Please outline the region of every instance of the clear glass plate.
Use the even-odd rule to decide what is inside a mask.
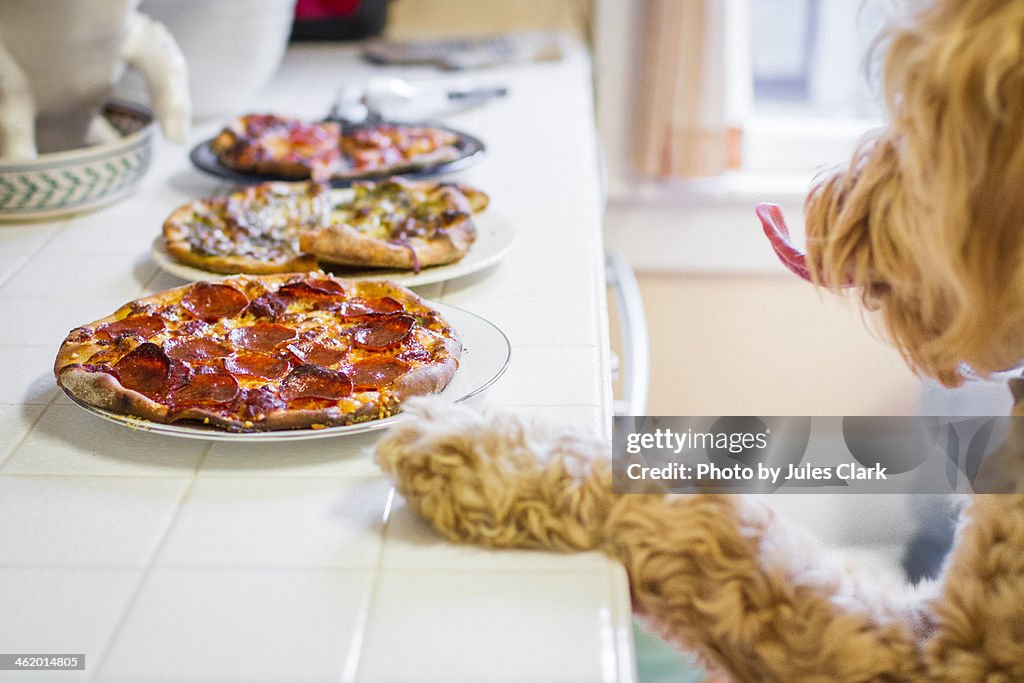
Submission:
[[[431,306],[436,308],[458,333],[463,346],[459,367],[451,382],[438,396],[452,402],[461,402],[479,394],[495,383],[505,372],[510,362],[511,348],[508,338],[497,326],[485,319],[463,309],[443,304],[427,302]],[[142,418],[120,414],[82,403],[69,394],[70,398],[86,410],[100,417],[128,428],[176,437],[233,442],[276,442],[339,437],[386,429],[404,417],[400,414],[384,419],[350,425],[315,429],[304,429],[258,432],[231,432],[199,424],[166,424],[149,421]]]

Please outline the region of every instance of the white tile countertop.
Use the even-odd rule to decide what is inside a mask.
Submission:
[[[87,414],[57,391],[51,371],[56,349],[69,329],[110,313],[127,300],[183,282],[160,272],[147,254],[163,220],[175,206],[224,186],[190,168],[186,149],[160,140],[153,166],[136,193],[117,205],[66,221],[0,227],[0,437],[0,653],[86,653],[85,672],[0,673],[0,681],[473,681],[632,681],[634,677],[628,586],[622,568],[596,553],[563,556],[527,551],[494,552],[448,543],[408,512],[371,460],[372,434],[283,444],[230,444],[178,439],[129,430]],[[515,225],[519,240],[500,265],[482,273],[419,290],[429,298],[469,309],[499,325],[512,341],[512,367],[482,400],[607,434],[610,428],[610,390],[599,190],[589,62],[583,50],[572,50],[563,62],[492,70],[486,78],[508,85],[509,96],[484,108],[451,117],[446,123],[481,137],[489,147],[484,163],[458,176],[491,194],[491,210]],[[323,116],[338,85],[371,72],[347,47],[308,46],[291,50],[271,86],[239,110]],[[213,135],[224,121],[211,121],[193,130],[192,144]]]

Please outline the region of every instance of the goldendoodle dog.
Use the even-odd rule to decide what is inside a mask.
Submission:
[[[565,551],[599,548],[621,561],[629,574],[635,609],[657,634],[736,681],[799,682],[932,681],[1004,683],[1024,681],[1024,432],[1017,423],[993,461],[1002,463],[1006,494],[973,496],[940,579],[920,586],[888,586],[854,572],[755,499],[738,495],[614,495],[606,441],[572,431],[528,424],[517,418],[422,400],[409,405],[411,416],[379,442],[378,460],[412,508],[449,538],[494,547],[527,547]],[[861,147],[848,167],[816,183],[806,202],[807,255],[791,244],[778,207],[764,205],[757,210],[779,256],[794,271],[828,288],[860,287],[866,308],[879,312],[884,328],[912,367],[949,385],[1017,366],[1024,355],[1024,0],[936,0],[886,33],[883,78],[890,125]],[[1024,414],[1024,382],[1016,383],[1017,414]]]

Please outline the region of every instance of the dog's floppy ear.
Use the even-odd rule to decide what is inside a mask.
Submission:
[[[962,383],[962,363],[983,376],[1012,367],[1024,356],[1024,183],[1024,3],[1017,0],[939,0],[927,4],[908,21],[888,31],[880,45],[886,49],[883,74],[889,125],[862,144],[845,170],[827,175],[812,188],[805,205],[808,245],[808,271],[823,284],[837,289],[851,279],[862,288],[865,307],[880,312],[889,336],[912,366],[950,386]]]

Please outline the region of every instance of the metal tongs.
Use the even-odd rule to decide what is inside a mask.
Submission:
[[[340,88],[326,120],[339,122],[343,125],[354,125],[378,123],[382,121],[400,121],[411,122],[428,120],[473,109],[493,99],[507,95],[507,88],[500,85],[482,84],[470,79],[440,79],[410,82],[400,78],[373,78],[347,84]]]

